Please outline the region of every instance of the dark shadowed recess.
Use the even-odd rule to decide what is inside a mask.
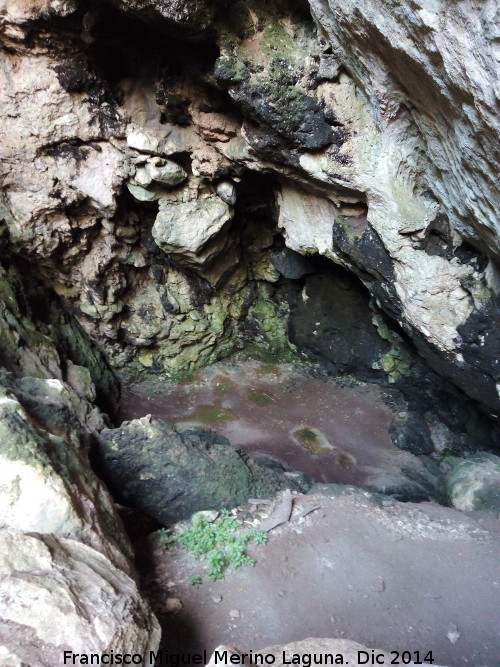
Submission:
[[[368,291],[356,276],[336,265],[327,258],[316,255],[309,258],[306,273],[295,280],[282,278],[276,287],[277,298],[285,300],[289,306],[289,338],[311,360],[321,364],[333,376],[349,374],[361,380],[392,387],[402,393],[410,411],[423,417],[433,414],[453,432],[459,434],[470,449],[493,449],[500,446],[500,440],[496,424],[479,412],[473,401],[450,382],[433,370],[420,356],[416,347],[398,323],[377,308]],[[379,335],[384,324],[389,331],[392,341]],[[393,362],[395,371],[390,375],[384,369],[384,360],[387,366]]]

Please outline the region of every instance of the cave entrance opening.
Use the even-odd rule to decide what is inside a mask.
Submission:
[[[227,317],[224,353],[210,342],[213,332],[208,325],[203,338],[195,341],[207,361],[189,366],[175,378],[166,379],[159,362],[152,373],[125,384],[118,424],[149,415],[174,425],[179,431],[189,433],[212,430],[268,468],[284,470],[291,478],[306,475],[305,485],[338,483],[349,484],[388,494],[405,501],[435,500],[446,504],[445,480],[438,465],[444,454],[485,437],[474,407],[427,367],[399,325],[385,316],[358,277],[321,255],[302,255],[288,248],[278,222],[275,194],[280,185],[275,177],[243,170],[233,175],[236,197],[234,218],[209,242],[227,259],[229,243],[235,260],[226,273],[218,272],[217,261],[194,270],[183,264],[183,256],[157,254],[155,262],[172,264],[195,280],[191,292],[191,304],[180,317],[197,322],[212,308],[213,298],[222,295],[222,309],[231,314],[235,294],[241,300],[239,309]]]

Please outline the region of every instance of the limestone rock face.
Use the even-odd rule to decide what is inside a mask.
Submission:
[[[499,260],[499,230],[497,213],[500,201],[495,179],[498,157],[496,142],[498,135],[498,57],[491,45],[498,36],[498,3],[461,1],[454,4],[452,12],[444,0],[420,0],[416,5],[408,0],[384,2],[365,0],[358,2],[330,0],[310,0],[311,9],[337,57],[348,69],[369,100],[378,129],[387,144],[398,136],[405,141],[411,131],[429,159],[428,173],[414,175],[423,178],[421,185],[428,185],[445,211],[453,228],[465,238],[476,242]],[[407,169],[411,170],[416,157],[408,155]]]
[[[299,3],[245,1],[226,4],[201,0],[120,0],[83,12],[77,2],[11,0],[2,13],[1,29],[7,47],[0,76],[0,101],[5,112],[0,130],[2,194],[0,206],[6,246],[38,270],[118,367],[163,370],[173,374],[211,361],[240,345],[251,325],[244,321],[263,284],[278,280],[268,256],[285,245],[301,255],[320,254],[356,274],[369,291],[373,308],[384,312],[413,343],[430,366],[496,417],[500,409],[498,227],[494,212],[498,209],[496,138],[498,131],[495,42],[496,5],[461,0],[450,9],[445,0],[410,2],[310,0],[311,17]],[[263,175],[273,196],[254,186],[256,172]]]
[[[102,405],[114,410],[118,396],[117,380],[101,354],[71,315],[62,312],[54,295],[35,281],[27,284],[12,264],[7,270],[0,266],[0,357],[3,368],[0,372],[0,513],[2,517],[0,535],[0,664],[54,665],[60,662],[63,650],[100,652],[155,649],[159,641],[159,629],[155,618],[137,590],[132,562],[132,550],[109,493],[90,467],[88,455],[92,441],[108,420],[94,403],[100,395]]]
[[[300,15],[268,14],[249,1],[248,5],[268,25],[234,35],[235,39],[223,50],[214,72],[250,121],[241,130],[247,144],[231,154],[249,165],[253,160],[286,176],[278,194],[280,224],[288,247],[304,254],[318,252],[358,274],[384,311],[399,322],[431,365],[496,414],[499,407],[497,364],[493,361],[499,342],[495,332],[481,332],[479,322],[494,316],[496,332],[498,307],[494,209],[498,207],[498,193],[491,173],[498,161],[494,148],[498,132],[494,86],[488,85],[498,68],[488,44],[494,33],[481,27],[495,19],[493,3],[473,9],[471,3],[461,2],[454,13],[448,13],[446,3],[423,3],[416,8],[410,3],[384,4],[379,12],[377,3],[340,3],[321,1],[310,3],[318,28],[317,40]],[[318,118],[318,109],[332,128],[329,143],[309,145],[301,133],[312,141],[316,132],[290,122],[296,111],[307,108],[307,119]],[[478,127],[489,139],[487,148],[477,137]],[[470,51],[465,72],[459,71],[461,59]],[[278,93],[284,105],[273,111],[273,100]],[[469,27],[467,38],[459,39],[463,24]],[[305,98],[318,102],[314,113]],[[309,57],[298,59],[298,51]],[[481,185],[475,190],[476,176]]]
[[[14,395],[2,388],[0,392],[1,435],[0,458],[3,472],[0,490],[0,506],[2,510],[2,522],[4,526],[23,532],[33,531],[73,538],[90,545],[124,570],[131,573],[130,561],[131,553],[128,542],[123,533],[110,497],[104,486],[90,469],[85,453],[68,445],[68,440],[58,435],[38,432],[31,423],[28,415]],[[59,380],[38,381],[46,385],[48,395],[56,389],[63,392],[63,387]],[[71,418],[71,413],[67,410],[66,418]],[[53,425],[52,431],[58,431],[57,425]]]
[[[184,250],[188,253],[195,256],[215,234],[219,232],[231,216],[230,210],[227,204],[217,197],[203,197],[193,202],[173,204],[167,204],[160,208],[160,212],[156,219],[152,232],[153,236],[159,245],[166,251]]]
[[[118,381],[103,354],[94,344],[73,316],[63,311],[54,296],[36,281],[24,280],[20,271],[12,265],[7,270],[0,266],[0,325],[2,366],[18,379],[27,376],[34,379],[25,381],[24,391],[29,394],[38,393],[36,378],[51,381],[41,392],[51,393],[54,401],[61,404],[70,402],[80,415],[73,423],[65,421],[67,428],[80,424],[85,430],[85,424],[91,424],[84,412],[90,405],[78,399],[96,400],[107,413],[114,414],[117,409],[120,393]],[[47,421],[47,415],[41,420],[51,422],[54,417],[53,411]],[[26,382],[31,382],[31,387],[26,387]]]
[[[107,405],[112,406],[117,397],[117,382],[106,362],[71,317],[62,315],[54,299],[44,315],[46,320],[41,323],[33,309],[35,296],[27,291],[19,274],[11,267],[9,271],[0,270],[0,291],[2,298],[0,307],[1,357],[5,370],[0,370],[0,456],[3,473],[0,488],[0,503],[3,525],[13,530],[53,534],[83,542],[104,555],[119,568],[131,574],[131,548],[119,520],[110,495],[90,467],[88,457],[91,441],[106,424],[105,415],[94,405],[99,389],[109,392]],[[43,309],[48,295],[41,290],[35,291],[38,307]],[[75,361],[86,363],[88,367],[77,365]]]
[[[145,664],[150,666],[149,651],[156,650],[160,635],[158,623],[141,597],[133,579],[115,567],[106,557],[87,546],[68,539],[36,533],[24,534],[3,528],[0,533],[0,639],[2,646],[2,665],[27,664],[37,667],[56,665],[61,662],[63,651],[68,650],[81,654],[102,653],[139,653],[145,656]]]
[[[350,182],[365,193],[368,206],[367,223],[375,231],[387,251],[392,275],[378,276],[377,266],[370,262],[367,269],[382,283],[371,287],[381,301],[389,301],[423,353],[465,391],[477,396],[494,411],[498,409],[497,370],[491,371],[491,351],[498,346],[495,334],[480,334],[476,321],[498,307],[498,268],[498,218],[499,194],[493,177],[499,161],[495,147],[498,134],[497,94],[498,64],[490,44],[494,37],[497,7],[494,3],[459,2],[450,13],[445,2],[359,3],[311,0],[311,10],[334,54],[353,78],[340,75],[337,85],[323,84],[325,99],[330,99],[339,118],[352,132],[342,150],[352,161],[341,171]],[[325,181],[332,170],[326,157],[300,160],[305,170]],[[289,235],[293,247],[307,248],[307,238],[294,226]],[[469,242],[489,257],[478,264],[473,254],[465,254]],[[282,224],[286,229],[291,204],[285,191]],[[338,253],[336,240],[332,247],[325,237],[322,252]],[[357,232],[348,218],[346,231]],[[353,82],[363,94],[352,94]],[[304,214],[311,205],[306,201],[302,207]],[[351,249],[346,253],[356,261]],[[311,204],[326,208],[327,203]],[[298,203],[291,194],[294,208]]]
[[[159,247],[184,266],[191,268],[202,276],[216,284],[221,277],[237,263],[239,255],[223,231],[233,214],[229,206],[220,197],[207,195],[189,202],[173,202],[165,201],[160,203],[160,209],[152,229],[152,235]],[[220,262],[221,254],[224,261]]]
[[[1,5],[2,13],[0,20],[0,30],[6,37],[15,40],[24,38],[26,27],[29,21],[36,20],[44,15],[61,16],[65,16],[72,13],[77,7],[79,3],[78,0],[3,0]]]

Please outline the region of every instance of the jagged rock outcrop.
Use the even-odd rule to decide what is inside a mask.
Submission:
[[[429,187],[438,200],[453,230],[499,259],[498,224],[499,193],[495,181],[498,158],[498,57],[492,45],[498,37],[498,5],[493,2],[473,2],[462,0],[454,4],[452,12],[445,1],[401,2],[310,0],[312,12],[323,30],[335,56],[350,73],[370,101],[378,128],[385,141],[405,140],[411,131],[425,152],[419,159],[425,159],[413,174],[416,184]],[[406,167],[409,177],[419,162],[408,154]],[[495,270],[492,264],[491,269],[494,278]]]
[[[241,344],[242,323],[265,285],[279,279],[269,259],[279,228],[288,247],[304,255],[320,253],[356,274],[368,288],[374,304],[400,326],[432,367],[493,414],[499,409],[497,244],[494,211],[499,201],[494,179],[495,90],[489,83],[496,68],[491,44],[495,9],[492,3],[460,2],[450,14],[442,2],[378,6],[377,2],[343,3],[311,0],[310,9],[302,2],[277,2],[271,7],[249,0],[222,9],[212,2],[115,2],[78,14],[77,3],[46,2],[8,4],[1,18],[5,44],[2,101],[6,113],[2,133],[4,219],[11,249],[39,266],[45,277],[119,366],[139,365],[175,373],[211,361]],[[253,188],[251,172],[268,174],[268,190],[276,189],[277,215],[269,195]],[[189,53],[179,53],[176,37],[191,40]],[[155,37],[164,29],[169,33],[169,44]],[[106,40],[111,40],[119,67],[110,55]],[[466,38],[458,39],[461,24],[468,26]]]

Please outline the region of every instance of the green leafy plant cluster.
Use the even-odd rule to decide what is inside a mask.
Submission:
[[[245,546],[252,541],[256,544],[265,544],[268,537],[266,533],[255,529],[249,530],[243,530],[236,520],[232,518],[227,510],[223,510],[215,520],[203,515],[194,515],[192,522],[192,527],[173,535],[166,529],[160,529],[159,534],[160,543],[165,550],[176,542],[182,547],[192,552],[197,560],[205,560],[207,575],[214,581],[223,579],[226,568],[232,566],[237,569],[245,565],[254,566],[255,560],[245,554]],[[198,586],[201,582],[201,577],[193,576],[189,581],[194,585]]]

